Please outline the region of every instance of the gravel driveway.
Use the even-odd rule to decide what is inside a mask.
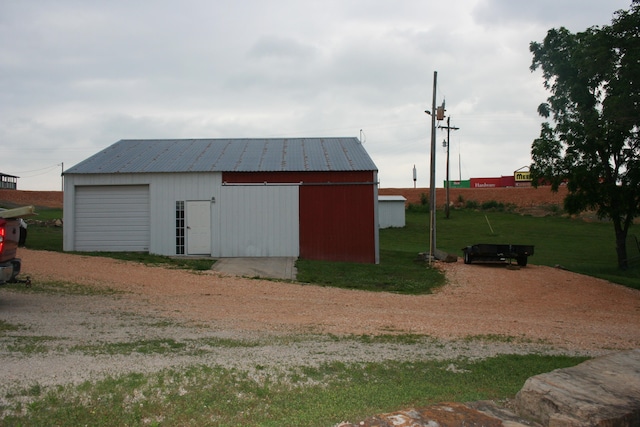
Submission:
[[[600,280],[552,268],[533,265],[514,271],[501,266],[441,264],[449,283],[433,295],[413,296],[345,290],[283,282],[248,279],[214,272],[196,273],[150,266],[110,259],[22,249],[24,273],[33,277],[33,291],[0,287],[0,299],[0,405],[10,389],[73,383],[128,372],[150,372],[165,368],[199,363],[244,368],[314,365],[327,361],[364,361],[481,358],[503,353],[532,353],[598,355],[614,350],[640,347],[640,292]],[[401,340],[364,340],[357,337],[363,335],[417,334],[423,337],[412,343]]]

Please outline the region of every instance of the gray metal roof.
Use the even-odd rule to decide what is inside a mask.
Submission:
[[[148,173],[193,172],[270,172],[293,171],[378,171],[376,166],[358,139],[354,137],[333,137],[329,138],[290,138],[226,139],[172,139],[150,140],[121,140],[65,171],[63,174]]]

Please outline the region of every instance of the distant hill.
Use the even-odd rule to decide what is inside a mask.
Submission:
[[[63,208],[63,191],[34,191],[14,190],[0,189],[0,206],[3,207],[8,208],[31,205],[38,207]]]
[[[504,187],[502,188],[451,188],[449,198],[451,204],[458,205],[462,205],[469,201],[474,201],[481,204],[488,201],[494,201],[506,204],[512,204],[520,208],[527,208],[546,205],[563,205],[563,201],[567,193],[566,187],[561,187],[557,193],[552,192],[550,187],[541,187],[537,188],[529,187]],[[423,193],[429,201],[429,188],[382,188],[378,191],[380,195],[402,195],[407,199],[407,203],[420,204]],[[439,207],[445,206],[446,200],[446,190],[443,188],[436,188],[436,205]]]
[[[464,203],[468,201],[475,201],[479,203],[490,201],[512,204],[524,208],[545,205],[562,205],[567,189],[562,186],[557,193],[553,193],[549,187],[530,188],[509,187],[511,188],[454,188],[450,189],[450,202],[454,204]],[[63,208],[63,191],[29,191],[0,189],[0,206],[8,208],[29,205],[54,208]],[[429,188],[382,188],[378,190],[380,195],[402,195],[407,199],[407,203],[420,204],[422,195],[429,196]],[[436,188],[436,194],[437,206],[444,206],[446,198],[445,188]]]

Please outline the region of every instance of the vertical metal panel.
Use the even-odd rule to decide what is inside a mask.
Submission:
[[[304,258],[334,261],[344,261],[370,263],[377,263],[377,236],[376,211],[377,210],[375,185],[309,185],[300,187],[300,256]]]
[[[79,251],[148,251],[150,238],[149,217],[149,186],[141,186],[92,186],[76,188],[75,197],[75,248]]]
[[[223,182],[301,182],[300,193],[300,256],[309,259],[379,263],[377,188],[377,175],[375,171],[332,171],[330,172],[277,172],[269,173],[225,172],[222,176]]]
[[[298,187],[294,185],[284,186],[251,186],[222,186],[220,196],[216,203],[220,210],[219,240],[213,251],[215,256],[226,257],[252,257],[299,256]]]

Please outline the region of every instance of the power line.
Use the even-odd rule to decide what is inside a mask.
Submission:
[[[59,163],[57,164],[42,168],[33,170],[19,171],[14,173],[22,174],[36,172],[47,170],[57,167],[61,165],[61,163]]]

